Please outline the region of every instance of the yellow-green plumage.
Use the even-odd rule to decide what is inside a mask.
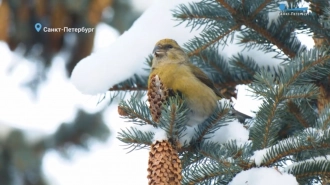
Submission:
[[[208,78],[206,74],[197,67],[193,65],[188,61],[188,57],[180,47],[174,40],[168,39],[163,39],[157,43],[154,52],[155,56],[153,62],[152,70],[149,77],[154,75],[158,75],[165,87],[174,91],[178,91],[184,95],[186,101],[188,106],[192,111],[189,117],[188,125],[193,125],[198,124],[205,120],[209,116],[213,113],[217,105],[217,100],[220,100],[219,94],[214,87],[212,81]],[[172,47],[168,46],[171,45]]]

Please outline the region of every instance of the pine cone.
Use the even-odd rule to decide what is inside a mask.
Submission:
[[[149,152],[148,173],[148,184],[151,185],[180,185],[181,183],[182,176],[181,175],[181,162],[180,160],[177,152],[168,141],[164,140],[162,141],[156,141],[156,143],[151,145],[151,151]]]
[[[153,121],[158,122],[160,122],[159,121],[161,114],[161,109],[164,102],[168,96],[168,91],[161,81],[161,80],[158,75],[153,75],[151,78],[150,83],[148,87],[148,99],[150,106],[149,106],[151,113]]]
[[[118,114],[121,116],[128,116],[129,115],[124,108],[125,107],[118,106]]]

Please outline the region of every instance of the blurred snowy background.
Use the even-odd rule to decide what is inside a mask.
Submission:
[[[128,150],[116,138],[116,132],[129,125],[119,118],[117,111],[118,99],[108,107],[109,96],[99,103],[103,96],[102,92],[113,85],[135,74],[143,74],[144,60],[150,53],[155,42],[165,37],[170,37],[182,44],[197,34],[181,25],[174,28],[177,23],[171,17],[171,10],[180,3],[192,2],[189,0],[168,1],[154,0],[109,0],[87,1],[48,1],[55,8],[45,11],[46,1],[38,0],[31,4],[26,4],[19,0],[12,1],[0,0],[0,48],[0,87],[0,185],[44,185],[66,185],[77,184],[81,185],[100,184],[147,184],[147,172],[148,150],[135,151],[127,154]],[[33,29],[36,22],[53,27],[96,27],[96,31],[91,35],[81,34],[38,33]],[[259,102],[250,98],[245,86],[238,86],[238,100],[234,100],[236,109],[253,117],[252,111],[258,108]],[[232,124],[235,129],[228,129],[224,127],[222,131],[226,140],[242,138],[247,141],[247,133],[239,132],[237,125]],[[278,65],[276,60],[264,61],[270,56],[258,57],[264,53],[257,51],[245,51],[252,53],[259,65]],[[237,45],[230,45],[222,52],[227,58],[241,49]],[[301,35],[301,39],[307,46],[312,47],[314,41],[309,37]],[[70,82],[69,78],[73,69],[73,76]],[[132,25],[144,11],[144,14]],[[81,59],[83,59],[75,69],[74,68]],[[86,58],[92,52],[96,53]],[[94,95],[84,95],[80,92],[88,94]],[[80,90],[76,89],[71,82]]]
[[[116,40],[119,35],[129,28],[132,24],[152,2],[152,0],[113,0],[83,1],[79,4],[74,1],[24,1],[10,1],[2,0],[0,4],[0,54],[1,58],[0,67],[0,170],[0,185],[59,185],[78,184],[82,185],[99,184],[146,184],[148,151],[139,151],[127,154],[125,148],[116,138],[116,133],[125,123],[119,119],[116,104],[108,106],[107,99],[99,103],[101,96],[84,95],[71,84],[69,77],[74,66],[82,58],[90,54],[90,50],[95,51],[108,46]],[[94,34],[79,34],[69,33],[61,35],[57,33],[37,33],[34,29],[35,22],[40,22],[43,26],[58,27],[66,26],[71,27],[96,27]],[[89,17],[89,20],[81,21],[81,17]],[[52,10],[48,7],[52,5]],[[93,38],[91,42],[89,37]]]

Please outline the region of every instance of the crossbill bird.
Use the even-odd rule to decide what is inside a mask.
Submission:
[[[222,95],[215,87],[212,81],[201,69],[190,63],[188,56],[175,40],[169,39],[162,39],[156,43],[153,52],[154,57],[152,63],[152,67],[149,79],[149,83],[152,76],[158,75],[166,88],[183,95],[190,110],[187,125],[191,126],[202,123],[206,119],[213,113],[217,106],[217,101],[221,99]]]

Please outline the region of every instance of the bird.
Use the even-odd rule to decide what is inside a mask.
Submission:
[[[208,118],[215,110],[218,104],[216,103],[224,96],[216,89],[212,80],[199,68],[191,63],[187,54],[179,45],[175,40],[166,38],[157,42],[153,50],[153,57],[150,75],[149,76],[148,84],[150,84],[151,78],[157,74],[165,87],[176,93],[182,94],[186,103],[190,110],[188,117],[187,125],[192,126],[200,124]]]

